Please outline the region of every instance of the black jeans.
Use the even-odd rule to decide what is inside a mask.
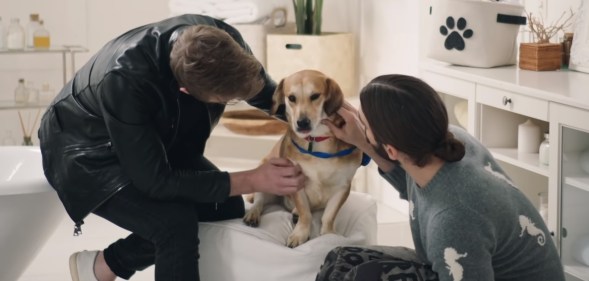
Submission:
[[[221,203],[199,203],[163,201],[151,199],[131,185],[124,188],[95,210],[95,214],[131,232],[127,238],[120,239],[107,247],[104,251],[104,255],[106,262],[112,271],[121,278],[128,279],[136,272],[155,264],[155,281],[199,280],[198,260],[199,256],[198,222],[222,220],[243,217],[244,213],[244,203],[241,196],[231,197],[226,201]]]

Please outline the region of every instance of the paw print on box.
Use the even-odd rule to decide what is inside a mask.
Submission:
[[[446,24],[440,27],[440,33],[445,36],[447,36],[444,45],[447,50],[455,49],[461,51],[465,49],[465,38],[467,39],[472,37],[474,33],[472,29],[466,29],[467,23],[466,19],[460,17],[456,23],[454,18],[450,16],[446,20]],[[456,26],[458,30],[453,30]]]

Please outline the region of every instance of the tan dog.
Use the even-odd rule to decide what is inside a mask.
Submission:
[[[292,248],[302,244],[309,239],[312,217],[312,211],[325,209],[321,220],[321,235],[334,232],[334,220],[340,208],[348,197],[351,187],[351,181],[362,160],[362,151],[334,137],[327,126],[320,123],[321,119],[329,119],[340,125],[344,120],[335,112],[343,105],[344,99],[342,91],[337,83],[320,72],[311,70],[304,70],[295,73],[283,79],[279,84],[274,95],[274,105],[272,110],[274,114],[278,107],[284,104],[289,127],[286,133],[275,147],[269,157],[283,157],[299,164],[307,178],[306,187],[293,195],[282,198],[284,206],[292,212],[295,219],[298,214],[298,220],[294,229],[288,238],[287,245]],[[263,211],[264,205],[275,201],[276,196],[263,193],[255,193],[253,205],[242,220],[249,226],[258,226]]]

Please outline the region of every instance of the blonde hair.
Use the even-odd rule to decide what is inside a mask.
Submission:
[[[186,88],[191,96],[203,101],[208,101],[213,94],[223,100],[238,99],[243,99],[253,95],[263,87],[264,80],[260,75],[262,68],[258,60],[241,46],[224,30],[209,25],[199,25],[186,28],[174,43],[170,57],[170,66],[180,86]]]

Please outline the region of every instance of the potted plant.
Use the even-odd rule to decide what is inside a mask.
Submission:
[[[519,66],[522,69],[539,71],[552,70],[556,70],[561,68],[563,60],[563,47],[561,43],[551,43],[550,39],[560,32],[564,32],[571,24],[574,14],[571,9],[569,16],[565,18],[566,11],[553,23],[549,25],[545,25],[543,18],[534,17],[531,13],[527,14],[529,30],[535,39],[534,43],[520,43]]]
[[[312,34],[317,35],[321,34],[323,0],[292,0],[294,9],[296,25],[297,34]]]
[[[323,0],[292,0],[295,17],[296,32],[287,34],[281,33],[267,34],[267,69],[272,78],[277,81],[297,71],[304,69],[317,69],[335,80],[341,87],[344,95],[349,96],[357,95],[358,91],[357,80],[355,38],[352,33],[322,32]]]

